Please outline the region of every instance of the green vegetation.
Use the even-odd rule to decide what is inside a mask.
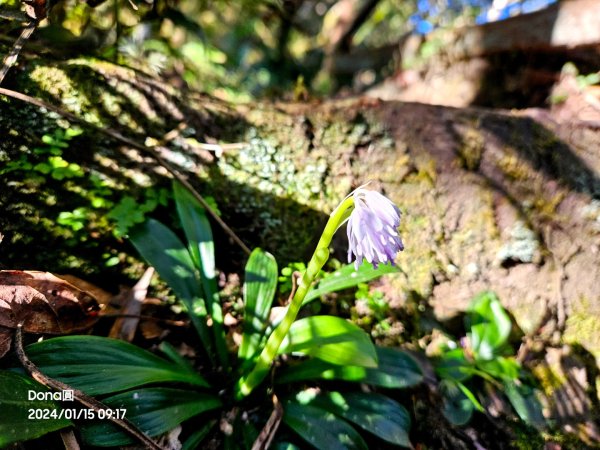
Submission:
[[[211,229],[204,210],[194,197],[180,185],[174,183],[174,195],[178,214],[186,239],[185,245],[174,232],[153,218],[130,230],[130,239],[143,258],[154,266],[184,305],[202,343],[201,347],[210,363],[199,372],[165,342],[161,349],[172,361],[168,362],[130,344],[96,336],[75,336],[50,339],[27,348],[27,353],[43,372],[91,395],[101,395],[107,407],[128,410],[128,419],[149,435],[156,436],[197,415],[215,424],[221,414],[235,406],[236,414],[230,422],[239,424],[227,437],[243,443],[244,436],[258,436],[254,423],[265,421],[272,407],[264,404],[264,393],[272,392],[282,399],[285,411],[283,420],[298,438],[318,447],[334,444],[335,448],[367,448],[358,428],[397,446],[409,447],[410,414],[402,404],[380,393],[367,394],[360,391],[357,382],[392,388],[405,388],[419,384],[422,378],[421,369],[412,358],[400,350],[375,347],[365,332],[347,320],[329,315],[309,316],[293,321],[282,342],[274,348],[276,354],[289,355],[289,363],[273,372],[273,379],[251,383],[253,374],[278,327],[289,318],[272,316],[271,309],[279,280],[276,260],[268,253],[256,248],[246,263],[244,290],[244,324],[241,343],[236,352],[227,347],[220,295],[216,283],[215,248]],[[354,265],[345,266],[323,278],[316,288],[306,283],[306,278],[314,266],[314,257],[302,277],[308,292],[305,303],[340,289],[346,289],[379,275],[369,263],[355,273]],[[113,446],[131,443],[132,439],[112,424],[91,421],[81,428],[82,438],[87,445]],[[307,382],[323,378],[338,378],[346,382],[344,390],[318,391],[305,388]],[[15,416],[25,423],[26,405],[17,403]],[[68,425],[53,417],[48,421],[46,431]],[[157,383],[184,383],[184,388],[145,386]],[[22,438],[6,433],[1,436],[5,443]],[[238,421],[242,411],[252,414],[252,420]],[[296,292],[293,302],[301,307],[303,298]],[[317,427],[319,420],[326,420],[332,427]],[[255,389],[262,393],[244,399]]]
[[[492,0],[425,0],[107,1],[24,2],[0,0],[0,54],[8,55],[14,43],[23,44],[18,58],[4,58],[0,100],[0,267],[27,276],[34,270],[61,274],[101,300],[101,306],[86,311],[91,326],[80,329],[57,304],[72,294],[45,288],[0,284],[0,446],[53,447],[60,431],[70,431],[83,448],[128,446],[169,437],[174,448],[266,449],[471,448],[536,448],[594,443],[600,347],[596,284],[600,214],[596,121],[597,46],[548,48],[552,43],[503,49],[471,48],[473,43],[505,42],[500,25],[466,28]],[[63,413],[72,405],[49,398],[35,405],[50,411],[45,418],[29,417],[31,403],[23,400],[27,390],[48,394],[43,378],[26,376],[28,365],[15,357],[16,315],[32,312],[25,325],[25,352],[42,373],[101,401],[115,414],[124,414],[143,435],[134,438],[96,406],[83,421]],[[361,183],[398,201],[399,211],[375,207],[382,216],[357,218],[351,255],[366,255],[360,266],[345,264],[346,222],[358,208],[352,192]],[[56,308],[48,320],[82,335],[47,336],[38,307]],[[127,342],[110,338],[123,323],[135,323]],[[27,40],[25,15],[44,14]],[[556,3],[562,12],[583,1]],[[497,103],[503,111],[478,107]]]
[[[507,397],[516,412],[523,421],[539,429],[545,428],[545,420],[541,411],[541,405],[536,397],[536,390],[530,385],[531,376],[526,374],[511,352],[507,342],[512,326],[511,322],[496,296],[490,292],[484,292],[474,299],[467,311],[466,322],[468,344],[461,342],[460,346],[456,341],[450,340],[441,348],[441,354],[435,362],[436,373],[441,379],[440,385],[444,403],[443,412],[450,422],[459,425],[467,423],[475,410],[482,412],[486,411],[478,397],[485,396],[482,382],[489,389],[498,390]],[[481,394],[477,395],[472,391],[477,385],[476,381],[480,381]]]
[[[293,321],[276,353],[287,356],[281,366],[269,367],[271,378],[261,379],[239,395],[240,380],[249,380],[276,329],[285,319],[272,308],[275,297],[287,295],[292,288],[291,277],[294,270],[300,271],[303,284],[314,262],[289,264],[278,277],[277,263],[269,253],[255,248],[246,264],[243,290],[244,322],[239,349],[232,351],[227,345],[221,298],[216,282],[215,247],[210,226],[203,208],[187,190],[175,182],[173,194],[186,241],[182,242],[174,232],[154,219],[146,220],[129,231],[130,239],[143,258],[154,266],[183,304],[199,336],[208,363],[197,369],[165,341],[160,346],[170,362],[128,343],[95,336],[75,336],[49,339],[26,348],[28,355],[45,374],[92,395],[101,396],[107,407],[128,411],[128,419],[152,437],[196,416],[205,423],[215,424],[224,411],[238,411],[228,421],[235,425],[225,439],[251,443],[258,435],[257,424],[264,423],[272,407],[264,402],[265,394],[274,394],[283,401],[285,423],[289,432],[278,435],[279,445],[287,445],[289,438],[298,445],[302,440],[318,448],[368,448],[366,442],[379,439],[398,446],[410,447],[410,405],[383,394],[378,388],[404,389],[418,385],[422,379],[421,369],[414,359],[401,350],[374,346],[368,334],[350,321],[330,315],[307,316]],[[545,423],[528,375],[511,354],[507,343],[512,324],[495,295],[485,291],[473,300],[466,317],[468,345],[448,339],[433,362],[443,400],[443,413],[452,424],[465,425],[476,411],[484,412],[485,386],[504,393],[523,422],[541,430]],[[365,301],[373,316],[380,324],[384,322],[389,309],[381,292],[370,292],[365,282],[398,269],[384,265],[379,271],[365,263],[357,271],[352,263],[331,273],[316,272],[320,281],[296,301],[305,304],[332,293],[356,288],[355,298]],[[81,436],[87,445],[114,446],[132,443],[132,439],[115,425],[90,420],[81,426]],[[69,425],[52,416],[37,435]],[[319,380],[340,380],[335,389],[306,387]],[[25,422],[28,404],[16,402],[14,417]],[[217,432],[211,425],[201,436],[192,435],[190,439],[198,445]],[[7,443],[21,438],[0,429],[0,438]],[[356,383],[372,386],[370,393],[361,391]],[[250,414],[250,420],[240,420],[241,414]]]

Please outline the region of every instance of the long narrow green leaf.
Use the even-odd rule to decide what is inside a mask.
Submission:
[[[42,436],[47,433],[72,425],[70,421],[64,418],[59,419],[55,414],[60,414],[61,406],[53,400],[38,400],[29,398],[29,392],[40,393],[49,393],[48,389],[30,378],[8,371],[0,371],[0,449],[11,443],[32,439]],[[34,417],[29,417],[32,411]],[[41,414],[36,419],[36,413]]]
[[[181,450],[196,450],[200,448],[200,445],[209,433],[216,423],[216,419],[202,425],[202,426],[191,434],[182,445]]]
[[[153,266],[187,308],[191,320],[196,328],[205,347],[211,356],[212,343],[206,322],[207,316],[206,306],[202,296],[202,291],[193,260],[189,252],[180,240],[171,230],[161,223],[153,219],[150,219],[131,230],[129,237],[133,245],[147,263]]]
[[[525,384],[518,384],[511,381],[504,382],[505,393],[520,418],[529,424],[540,430],[546,427],[546,422],[542,412],[542,407],[533,388]]]
[[[46,340],[27,346],[27,355],[46,375],[64,382],[91,395],[112,393],[155,382],[182,382],[197,386],[208,387],[208,383],[198,374],[192,370],[169,362],[131,344],[118,340],[94,336],[65,336]]]
[[[337,450],[349,450],[353,449],[367,450],[367,446],[360,434],[349,424],[335,415],[320,408],[309,405],[304,405],[291,401],[287,401],[284,406],[284,414],[283,421],[303,439],[318,449]]]
[[[375,347],[370,338],[361,328],[344,319],[332,316],[313,316],[298,320],[293,323],[278,353],[300,353],[312,356],[333,364],[342,365],[351,365],[363,367],[377,367],[377,355]]]
[[[208,310],[213,322],[212,327],[219,360],[225,367],[229,367],[228,355],[223,324],[223,317],[216,278],[214,242],[211,228],[205,210],[195,197],[176,180],[173,184],[174,196],[178,213],[188,242],[188,248],[194,263],[199,272]]]
[[[319,283],[317,287],[308,292],[303,302],[304,305],[326,294],[356,286],[360,283],[365,283],[386,274],[399,272],[401,270],[398,267],[390,265],[380,265],[376,270],[371,263],[364,263],[356,270],[354,264],[346,265],[323,278]]]
[[[244,325],[242,339],[238,354],[240,359],[247,360],[253,357],[256,352],[269,320],[269,313],[274,297],[278,279],[278,269],[275,257],[257,247],[251,254],[245,269],[245,280],[243,293],[245,309],[244,314]]]
[[[125,392],[105,399],[102,401],[113,410],[124,410],[126,418],[136,425],[141,431],[150,436],[156,436],[171,430],[184,421],[194,416],[221,407],[221,402],[217,397],[210,395],[187,390],[164,388],[148,388]],[[104,421],[83,422],[81,428],[81,434],[85,444],[105,447],[131,444],[135,441],[130,436],[110,422]]]
[[[484,409],[474,393],[463,383],[459,381],[456,381],[456,384],[458,387],[463,393],[472,403],[475,408],[480,412],[484,412]]]
[[[378,363],[378,368],[368,368],[356,366],[339,366],[316,359],[310,359],[295,366],[291,366],[281,371],[275,379],[276,383],[285,383],[318,379],[339,380],[364,383],[389,388],[405,388],[415,386],[423,381],[423,373],[413,358],[401,350],[389,348],[376,347]]]
[[[170,344],[166,341],[162,341],[158,346],[159,350],[163,353],[174,363],[178,366],[178,368],[185,372],[195,372],[192,365],[190,361],[185,358]]]
[[[296,397],[298,402],[302,403],[302,397],[306,398],[308,404],[318,407],[342,417],[381,439],[400,446],[411,447],[408,433],[410,429],[410,415],[402,405],[386,396],[375,393],[353,392],[343,393],[331,392],[314,396],[302,396],[307,390]]]

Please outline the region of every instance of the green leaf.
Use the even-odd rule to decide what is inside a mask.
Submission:
[[[335,415],[317,407],[309,405],[304,405],[291,401],[287,401],[284,406],[284,414],[283,421],[304,440],[318,449],[337,450],[341,450],[358,449],[367,450],[368,447],[362,438],[354,428],[346,422]]]
[[[70,227],[73,231],[77,231],[84,228],[87,217],[89,211],[85,207],[80,207],[70,212],[66,211],[60,212],[57,219],[57,223],[61,225]]]
[[[442,411],[445,417],[454,425],[461,426],[467,423],[471,419],[474,409],[474,405],[472,402],[459,387],[458,383],[448,380],[442,380],[439,385],[440,393],[442,394],[443,402],[443,406]]]
[[[37,163],[33,168],[33,170],[40,172],[44,174],[49,174],[52,170],[53,169],[51,165],[47,163]]]
[[[172,361],[177,365],[184,371],[189,372],[195,372],[191,363],[180,354],[171,344],[166,341],[164,341],[159,344],[158,349],[162,352]]]
[[[219,357],[222,364],[228,367],[228,354],[223,326],[223,318],[216,277],[214,242],[211,227],[203,207],[193,195],[180,183],[174,181],[173,190],[177,209],[188,243],[188,249],[194,263],[200,274],[200,278],[206,301],[206,305],[213,321],[213,332]]]
[[[0,449],[13,442],[29,440],[42,436],[47,433],[72,425],[71,421],[64,419],[52,418],[50,414],[47,418],[29,418],[30,412],[49,410],[51,415],[55,410],[58,414],[62,407],[53,400],[29,400],[28,393],[32,391],[38,393],[51,392],[46,388],[30,378],[10,371],[0,371]]]
[[[278,269],[276,259],[270,254],[258,248],[251,253],[245,269],[245,280],[243,292],[245,309],[244,314],[244,325],[242,339],[238,354],[240,359],[245,360],[252,358],[257,351],[269,320],[269,313],[274,297],[278,279]]]
[[[206,306],[202,297],[202,292],[192,258],[189,252],[175,234],[168,228],[154,219],[150,219],[131,230],[129,238],[136,249],[147,263],[153,266],[187,308],[190,318],[198,331],[204,345],[208,349],[212,348],[212,343],[206,323],[207,313]]]
[[[377,367],[377,355],[375,347],[370,338],[361,328],[344,319],[332,316],[313,316],[294,321],[286,337],[279,350],[280,354],[297,352],[314,357],[333,364],[342,365],[351,365],[363,367]]]
[[[481,370],[489,374],[494,377],[507,381],[515,380],[519,378],[521,367],[519,363],[513,358],[509,358],[498,356],[493,359],[488,361],[477,361],[477,367]]]
[[[212,420],[205,424],[199,429],[193,432],[186,440],[182,445],[181,450],[196,450],[200,448],[200,445],[209,433],[216,423],[216,421]]]
[[[116,231],[119,236],[125,236],[134,225],[143,223],[145,219],[145,214],[141,211],[137,202],[132,196],[124,196],[107,214],[107,218],[116,222]]]
[[[234,424],[235,429],[241,431],[242,448],[248,449],[252,449],[254,443],[258,438],[260,434],[260,430],[255,427],[251,421],[246,420],[242,420],[242,416],[238,415],[237,420]],[[236,442],[232,442],[232,449],[237,450],[240,448],[239,444],[239,440]],[[239,431],[238,432],[239,437]]]
[[[153,219],[150,219],[134,229],[130,236],[131,241],[142,257],[157,270],[159,274],[169,285],[176,295],[186,302],[192,303],[201,293],[195,271],[195,266],[188,250],[174,233],[161,223]]]
[[[531,387],[525,384],[517,383],[511,381],[504,383],[505,392],[512,405],[519,416],[522,420],[540,430],[546,427],[545,419],[542,413],[542,407],[536,395],[536,391]]]
[[[402,405],[386,396],[375,393],[351,392],[345,393],[331,392],[306,398],[309,404],[338,415],[380,438],[393,444],[411,448],[408,434],[410,429],[410,415]],[[304,403],[301,394],[296,397],[298,402]],[[302,395],[311,391],[303,391]]]
[[[380,265],[376,270],[371,263],[364,263],[356,270],[354,264],[346,265],[323,278],[319,283],[317,287],[308,292],[303,302],[304,305],[326,294],[356,286],[360,283],[365,283],[386,274],[399,272],[401,270],[398,267],[390,265]]]
[[[84,132],[82,128],[76,127],[70,127],[65,130],[65,139],[69,140],[75,137],[80,135]]]
[[[125,392],[105,399],[102,401],[112,409],[125,409],[125,417],[137,426],[141,431],[150,436],[156,436],[171,430],[184,421],[194,416],[221,407],[221,402],[217,397],[188,390],[165,388],[149,388]],[[92,422],[83,422],[81,428],[81,434],[84,441],[87,445],[101,446],[105,447],[132,444],[135,440],[113,424],[107,421],[96,421]]]
[[[494,358],[497,352],[506,341],[510,333],[512,325],[509,317],[494,293],[487,291],[476,296],[467,310],[466,325],[470,332],[471,343],[476,359],[490,360]]]
[[[272,447],[273,450],[301,450],[300,447],[288,442],[285,442],[281,441],[283,442],[278,442],[273,444]]]
[[[389,388],[405,388],[415,386],[422,382],[423,375],[421,370],[413,358],[403,351],[391,348],[375,347],[377,355],[378,368],[368,368],[356,366],[339,366],[316,359],[311,359],[294,366],[290,366],[280,372],[274,381],[278,383],[285,383],[318,379],[333,379],[371,384],[371,385]]]
[[[43,143],[48,144],[46,145],[64,148],[68,148],[69,144],[66,142],[64,142],[64,136],[61,132],[59,135],[58,131],[55,135],[56,136],[47,135],[43,135],[41,139]]]
[[[183,382],[198,386],[208,387],[208,383],[196,372],[171,363],[131,344],[119,340],[94,336],[65,336],[46,340],[27,346],[27,353],[31,359],[44,373],[91,395],[111,393],[155,382]]]
[[[466,385],[459,381],[457,381],[456,384],[457,386],[462,392],[469,400],[478,411],[483,412],[484,410],[483,406],[481,404],[475,395]]]
[[[443,353],[435,365],[435,370],[438,376],[444,379],[447,379],[455,381],[462,381],[466,380],[472,376],[474,367],[472,362],[466,359],[464,352],[462,348],[456,348]]]
[[[182,185],[178,182],[173,182],[173,189],[178,215],[181,221],[188,243],[189,250],[196,267],[203,270],[204,275],[208,278],[215,278],[215,268],[214,247],[212,231],[204,209],[194,196]]]

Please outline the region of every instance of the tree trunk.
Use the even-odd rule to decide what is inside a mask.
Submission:
[[[425,37],[417,52],[413,50],[415,37],[404,39],[395,47],[386,47],[368,51],[368,58],[357,58],[361,49],[356,49],[353,54],[340,57],[335,66],[341,75],[357,64],[364,70],[367,63],[373,68],[380,68],[392,58],[395,53],[400,55],[396,74],[370,90],[370,95],[387,100],[413,101],[459,107],[475,105],[508,108],[520,108],[546,105],[553,85],[559,80],[561,70],[566,63],[574,63],[584,74],[596,72],[600,64],[600,2],[593,0],[567,0],[552,5],[540,11],[516,16],[505,20],[460,28],[438,29]]]

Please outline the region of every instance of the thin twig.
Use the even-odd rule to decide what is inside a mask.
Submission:
[[[34,20],[27,24],[15,42],[9,53],[3,60],[3,65],[0,69],[0,84],[2,83],[6,75],[9,70],[16,62],[18,58],[19,54],[25,43],[31,36],[39,23]]]
[[[183,138],[182,132],[189,126],[184,122],[180,122],[177,127],[166,133],[163,137],[162,141],[158,141],[156,145],[160,145],[164,146],[170,142],[177,140],[179,145],[185,148],[204,150],[215,153],[215,157],[221,157],[225,151],[242,149],[248,147],[249,144],[244,142],[220,144],[207,143],[201,142],[192,142]]]
[[[65,450],[81,450],[78,442],[72,429],[68,429],[66,430],[61,430],[60,432],[61,438],[65,447]]]
[[[282,420],[284,411],[282,406],[275,395],[273,395],[273,406],[274,408],[269,418],[253,445],[251,450],[267,450],[270,446],[275,435]]]
[[[22,322],[17,325],[15,336],[15,348],[18,358],[25,369],[36,381],[56,391],[63,391],[68,390],[73,392],[73,397],[83,405],[97,412],[101,410],[109,410],[110,407],[80,391],[60,381],[51,378],[41,372],[27,356],[23,347],[23,324]],[[160,446],[140,430],[139,428],[126,418],[120,419],[107,414],[107,419],[140,441],[148,448],[154,450],[164,450]]]
[[[113,128],[99,126],[89,122],[69,112],[43,101],[15,91],[3,88],[0,88],[0,94],[52,111],[71,121],[78,123],[108,136],[138,150],[148,153],[178,181],[194,196],[237,245],[248,255],[252,252],[235,233],[216,213],[206,201],[193,187],[185,177],[159,154],[158,150],[169,151],[164,147],[148,147],[124,136]]]

